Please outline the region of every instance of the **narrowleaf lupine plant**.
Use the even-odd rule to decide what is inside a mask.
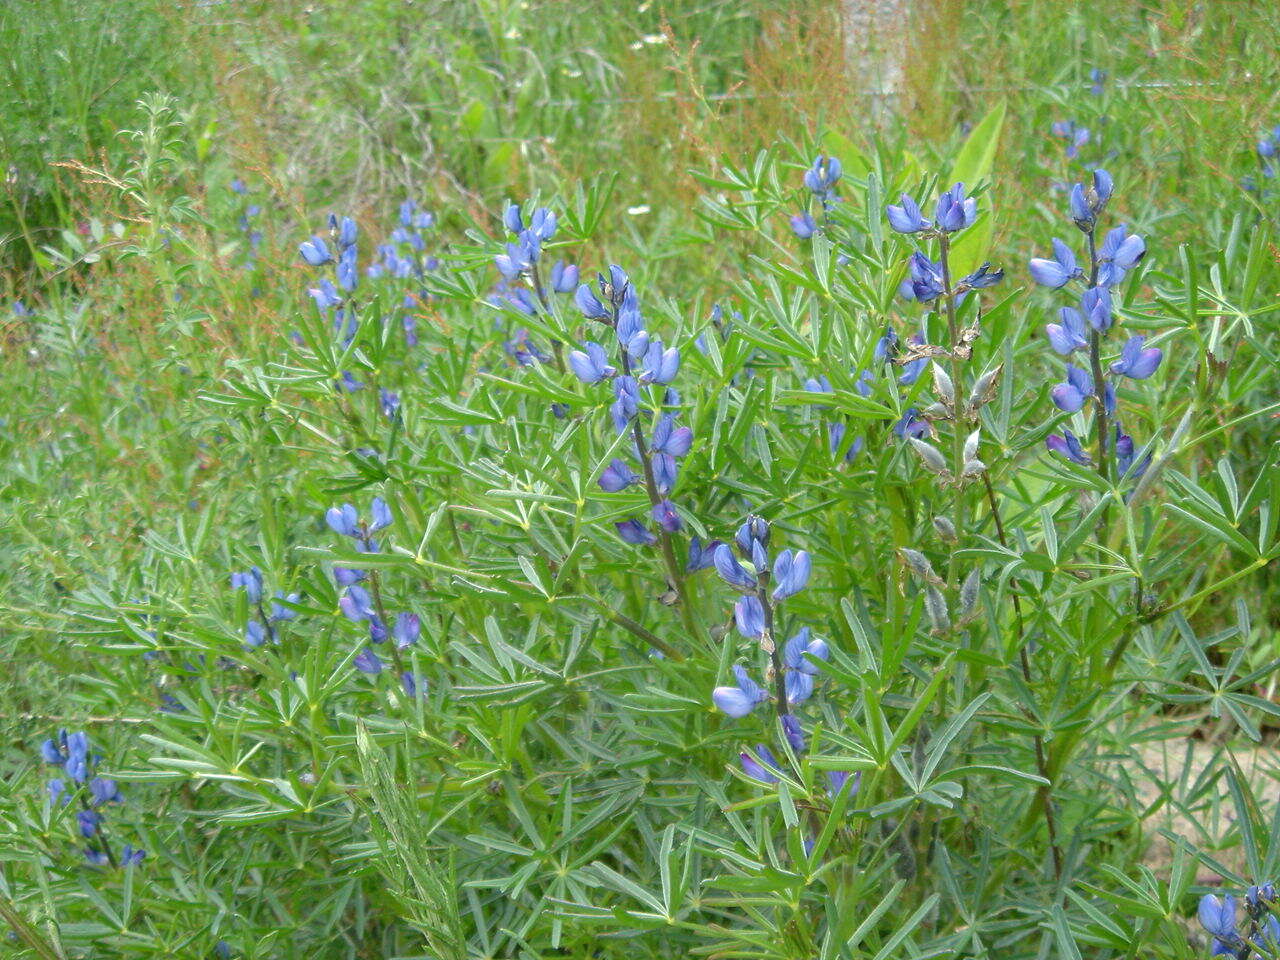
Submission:
[[[1086,241],[1083,267],[1069,244],[1054,238],[1051,258],[1033,258],[1028,266],[1035,282],[1057,290],[1076,283],[1081,289],[1079,307],[1061,307],[1060,322],[1047,325],[1046,334],[1050,345],[1057,354],[1071,359],[1078,351],[1086,356],[1085,368],[1066,362],[1066,378],[1049,392],[1053,403],[1067,414],[1078,414],[1089,404],[1093,412],[1095,453],[1091,455],[1081,437],[1068,428],[1046,439],[1048,449],[1076,464],[1094,467],[1105,481],[1134,480],[1142,476],[1150,462],[1149,455],[1137,457],[1133,438],[1125,432],[1117,414],[1116,385],[1124,379],[1146,380],[1159,368],[1164,353],[1158,348],[1148,346],[1140,333],[1127,338],[1109,370],[1112,380],[1104,372],[1104,339],[1114,325],[1113,291],[1145,256],[1146,242],[1122,224],[1107,231],[1098,244],[1099,219],[1111,199],[1114,187],[1111,175],[1101,168],[1094,170],[1089,186],[1077,182],[1070,190],[1070,216]]]
[[[104,811],[109,805],[122,803],[124,799],[115,780],[93,774],[97,759],[90,751],[90,740],[83,731],[69,733],[63,728],[56,737],[43,741],[40,752],[42,760],[50,766],[60,769],[65,776],[51,778],[47,784],[49,803],[55,807],[68,805],[74,800],[78,805],[76,825],[79,836],[88,843],[83,849],[84,858],[90,865],[126,868],[140,863],[146,856],[146,851],[127,842],[117,853],[113,848],[108,833]]]

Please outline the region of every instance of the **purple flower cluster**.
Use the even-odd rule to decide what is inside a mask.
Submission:
[[[680,350],[648,334],[634,286],[621,266],[611,265],[608,276],[598,275],[595,291],[589,283],[580,285],[574,298],[584,317],[612,328],[616,342],[616,364],[602,345],[590,340],[568,354],[568,366],[578,380],[590,386],[610,382],[614,399],[609,408],[613,426],[620,433],[632,431],[631,461],[615,457],[605,468],[597,481],[605,492],[618,492],[634,485],[643,485],[649,497],[651,521],[667,535],[680,531],[684,523],[669,496],[676,486],[680,460],[691,451],[693,430],[678,423],[679,393],[670,386],[681,366]],[[659,539],[641,519],[631,518],[615,524],[621,539],[634,545],[650,545]],[[648,438],[642,425],[645,393],[657,401]],[[691,550],[690,566],[697,567]],[[639,463],[639,473],[632,467],[631,462]]]
[[[1111,292],[1146,255],[1146,241],[1120,224],[1110,230],[1097,242],[1098,220],[1113,195],[1114,182],[1106,170],[1094,169],[1090,185],[1075,183],[1069,194],[1070,217],[1086,239],[1087,260],[1083,266],[1070,245],[1056,237],[1052,242],[1052,257],[1031,259],[1028,269],[1036,283],[1057,290],[1074,283],[1081,284],[1079,307],[1065,306],[1059,310],[1059,322],[1047,324],[1045,332],[1050,346],[1059,355],[1070,358],[1079,351],[1087,355],[1087,367],[1066,364],[1066,379],[1050,390],[1051,401],[1061,410],[1072,415],[1092,401],[1098,418],[1101,450],[1106,451],[1107,419],[1114,421],[1111,448],[1119,475],[1141,476],[1150,458],[1134,463],[1134,444],[1116,418],[1116,384],[1121,377],[1142,381],[1156,372],[1164,355],[1158,347],[1148,347],[1142,334],[1129,337],[1123,345],[1119,357],[1109,366],[1110,380],[1104,375],[1101,357],[1102,340],[1114,324]],[[1060,434],[1049,435],[1045,443],[1050,450],[1079,465],[1094,463],[1079,437],[1067,428]]]
[[[1198,909],[1198,919],[1202,927],[1212,937],[1212,955],[1233,957],[1274,956],[1280,953],[1280,923],[1272,912],[1278,898],[1274,884],[1269,882],[1248,888],[1245,895],[1244,928],[1237,923],[1237,898],[1231,894],[1221,896],[1206,894],[1201,898]]]
[[[62,769],[66,778],[56,777],[47,782],[47,789],[51,805],[65,805],[71,801],[73,794],[79,794],[80,808],[76,814],[78,831],[83,839],[91,843],[82,850],[86,861],[95,866],[110,865],[131,866],[143,861],[146,851],[126,843],[117,862],[106,837],[103,809],[108,805],[124,802],[116,780],[92,775],[95,759],[90,752],[89,739],[83,731],[71,733],[62,728],[56,737],[43,741],[40,750],[41,758],[46,764]]]
[[[823,211],[828,211],[832,205],[840,200],[834,189],[842,176],[842,165],[838,158],[827,156],[823,154],[815,158],[803,177],[804,184],[814,199],[818,201]],[[796,236],[801,239],[810,239],[820,228],[812,214],[806,209],[790,218],[791,227]]]
[[[276,590],[269,614],[264,607],[264,581],[261,569],[255,566],[246,571],[233,572],[230,579],[231,588],[241,590],[246,594],[249,605],[256,610],[258,617],[249,619],[246,626],[244,644],[246,649],[255,649],[270,641],[274,642],[278,639],[275,624],[294,619],[297,614],[290,605],[300,601],[300,595],[296,593],[285,595],[283,591]]]

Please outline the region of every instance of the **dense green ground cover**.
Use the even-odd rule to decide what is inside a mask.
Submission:
[[[472,957],[1192,957],[1211,948],[1190,917],[1201,894],[1274,881],[1280,865],[1274,762],[1276,632],[1277,188],[1256,145],[1280,120],[1279,17],[1268,3],[1154,2],[1101,15],[1094,5],[937,1],[916,10],[905,90],[877,121],[862,78],[846,67],[836,8],[821,5],[469,3],[8,4],[0,13],[0,49],[12,78],[0,138],[8,175],[0,207],[6,309],[0,529],[0,734],[0,913],[15,956]],[[1115,376],[1117,415],[1136,450],[1128,464],[1098,457],[1091,406],[1065,413],[1050,398],[1065,369],[1043,333],[1080,294],[1034,285],[1026,265],[1063,237],[1090,266],[1066,191],[1101,164],[1116,180],[1099,228],[1145,237],[1146,257],[1111,287],[1116,324],[1099,343],[1104,370],[1134,333],[1164,352],[1151,377]],[[662,538],[643,484],[603,491],[598,480],[615,458],[643,467],[610,421],[615,388],[574,378],[569,352],[594,339],[621,368],[615,336],[552,286],[556,261],[579,265],[583,283],[621,263],[638,293],[648,334],[681,352],[672,395],[642,386],[638,419],[647,444],[664,408],[694,435],[670,492],[681,527]],[[802,592],[778,598],[776,647],[807,628],[829,653],[779,662],[733,615],[743,590],[685,564],[692,539],[730,541],[749,513],[766,518],[776,579],[784,549],[808,551],[814,573]],[[907,191],[925,206],[957,179],[977,193],[979,219],[951,237],[947,290],[931,311],[897,296],[914,240],[889,231],[883,207]],[[735,720],[711,705],[737,663],[763,684],[771,664],[812,695],[795,704],[804,739],[788,744],[778,698]],[[507,200],[558,214],[536,274],[500,283]],[[358,225],[358,285],[319,310],[335,264],[307,265],[297,247],[315,233],[337,254],[330,210]],[[78,743],[42,760],[40,743],[63,728],[88,734],[87,771],[119,785],[76,788]],[[843,161],[838,200],[825,207],[801,178],[819,153]],[[913,333],[936,348],[927,364],[887,366],[877,351],[891,329],[904,362]],[[1045,447],[1066,428],[1081,435],[1094,462],[1074,465]],[[1003,282],[952,298],[956,281],[990,260]],[[1265,956],[1265,905],[1239,915],[1239,931]],[[737,756],[761,743],[780,758],[763,783]],[[615,525],[634,517],[661,540],[626,544]],[[361,517],[354,536],[325,513],[347,502]],[[801,240],[790,220],[808,209],[817,232]]]

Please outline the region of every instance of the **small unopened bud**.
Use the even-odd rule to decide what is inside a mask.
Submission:
[[[925,467],[933,473],[941,474],[946,472],[946,462],[941,452],[931,445],[914,437],[909,437],[909,441],[920,457]]]
[[[935,530],[942,541],[953,543],[958,541],[958,537],[954,525],[948,518],[941,516],[935,516],[932,521]]]
[[[899,549],[899,553],[907,567],[917,576],[929,583],[940,585],[944,582],[938,577],[927,557],[919,551],[904,547]]]
[[[975,568],[968,575],[962,584],[960,591],[960,618],[963,623],[973,616],[976,608],[981,580],[981,568]]]
[[[931,585],[926,588],[925,605],[935,632],[947,632],[950,628],[950,620],[947,602],[941,592]]]

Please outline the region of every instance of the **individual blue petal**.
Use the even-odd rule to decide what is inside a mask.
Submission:
[[[638,521],[633,519],[615,523],[616,528],[621,539],[630,544],[644,546],[656,542],[657,537],[648,530]]]
[[[329,509],[326,514],[326,522],[333,531],[342,535],[354,537],[359,534],[358,521],[358,515],[355,507],[350,504],[343,504],[341,508],[335,507]]]
[[[310,266],[321,266],[331,261],[332,256],[324,240],[318,236],[313,236],[310,240],[303,242],[299,248],[300,255]]]
[[[740,762],[745,773],[751,778],[763,783],[770,784],[779,782],[778,774],[780,770],[778,762],[772,753],[767,747],[761,745],[756,747],[754,755],[745,751],[740,754]]]
[[[817,231],[817,225],[811,214],[807,212],[803,212],[793,215],[790,219],[790,224],[794,234],[800,239],[810,239]]]
[[[1047,324],[1045,330],[1053,350],[1062,355],[1069,355],[1075,351],[1088,348],[1088,343],[1084,331],[1084,321],[1080,313],[1073,308],[1063,307],[1060,311],[1061,324]]]
[[[393,631],[396,642],[397,648],[404,649],[417,643],[420,635],[420,617],[412,612],[406,612],[398,615]]]
[[[392,523],[392,515],[389,506],[382,497],[373,497],[371,504],[371,521],[368,529],[373,532],[386,528]]]
[[[886,212],[891,228],[897,232],[905,234],[910,234],[920,232],[929,228],[933,224],[922,216],[921,211],[914,199],[907,194],[902,193],[899,205],[887,205]]]
[[[380,674],[383,668],[383,661],[371,648],[365,647],[354,657],[353,664],[360,672],[370,675]]]
[[[784,680],[785,694],[790,705],[798,705],[808,700],[814,690],[814,676],[795,670],[787,672]]]
[[[801,753],[806,750],[807,744],[800,721],[794,714],[786,713],[780,719],[784,736],[794,752]]]
[[[759,598],[754,595],[743,595],[735,605],[735,620],[738,628],[742,635],[749,638],[759,637],[763,632],[765,623],[763,606]]]
[[[601,488],[607,492],[617,492],[639,481],[639,478],[625,461],[615,457],[602,473],[598,482]]]
[[[773,601],[777,602],[797,594],[807,586],[811,571],[811,561],[810,554],[803,550],[796,552],[793,558],[789,550],[779,555],[774,571],[777,583],[772,594]],[[781,569],[783,556],[787,557],[787,566],[785,570]]]
[[[748,715],[757,707],[757,701],[752,699],[738,687],[721,686],[714,689],[712,693],[713,704],[722,712],[732,718],[738,719]]]
[[[1091,461],[1089,457],[1085,452],[1079,439],[1069,430],[1064,430],[1063,435],[1049,435],[1046,439],[1046,445],[1048,449],[1078,464],[1086,466],[1090,465]]]
[[[713,556],[713,563],[720,576],[730,585],[745,589],[750,589],[756,587],[756,578],[741,565],[727,544],[720,544],[716,549]]]

